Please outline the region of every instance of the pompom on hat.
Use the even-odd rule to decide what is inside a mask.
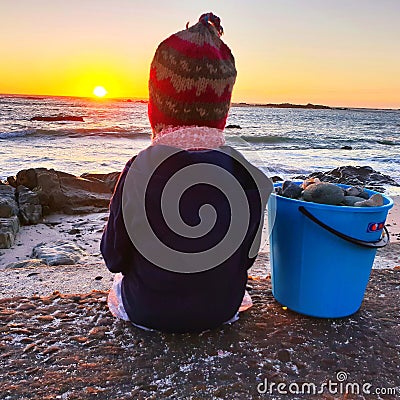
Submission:
[[[201,16],[198,23],[184,30],[171,35],[159,45],[155,53],[150,69],[148,114],[154,137],[160,134],[163,129],[185,126],[204,126],[220,129],[224,129],[229,110],[233,86],[237,75],[234,58],[229,48],[220,38],[223,32],[220,22],[220,18],[211,13],[206,13]]]

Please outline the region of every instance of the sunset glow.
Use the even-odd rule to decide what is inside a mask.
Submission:
[[[114,2],[73,0],[66,2],[41,1],[39,7],[36,2],[21,0],[21,2],[2,2],[0,6],[0,56],[3,61],[0,65],[0,93],[79,96],[91,96],[95,86],[100,85],[108,91],[107,97],[147,98],[150,64],[157,46],[172,33],[184,28],[187,21],[192,25],[205,10],[211,10],[220,16],[224,30],[223,39],[232,50],[235,57],[238,74],[232,97],[232,102],[265,103],[288,102],[302,104],[310,103],[337,106],[400,108],[400,25],[397,20],[400,13],[400,1],[377,2],[372,0],[338,0],[334,2],[318,2],[314,0],[301,0],[294,2],[270,2],[260,1],[225,3],[187,1],[183,9],[178,1],[141,3],[118,0]],[[36,23],[39,15],[42,24]],[[97,9],[93,19],[93,7]],[[141,18],[137,18],[138,6]],[[71,29],[71,20],[75,28]]]
[[[93,90],[93,94],[98,97],[104,97],[109,92],[102,86],[96,86]]]

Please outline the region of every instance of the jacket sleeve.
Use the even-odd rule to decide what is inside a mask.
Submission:
[[[134,159],[133,157],[126,165],[119,178],[110,202],[110,209],[109,218],[103,233],[100,246],[101,252],[107,267],[111,272],[116,273],[120,272],[123,273],[127,272],[127,268],[132,263],[128,261],[132,259],[134,247],[126,230],[123,217],[122,202],[123,189],[126,176]]]

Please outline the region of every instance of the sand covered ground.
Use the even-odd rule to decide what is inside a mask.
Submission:
[[[177,335],[143,331],[125,322],[112,318],[106,304],[107,291],[95,291],[85,294],[62,294],[58,292],[48,296],[17,297],[0,300],[0,392],[3,400],[46,399],[84,400],[89,399],[114,400],[147,399],[319,399],[397,399],[400,395],[399,361],[400,307],[399,287],[400,269],[373,270],[361,310],[349,317],[340,319],[322,319],[306,317],[283,308],[272,298],[270,279],[250,279],[248,285],[254,304],[236,323],[200,334]],[[306,395],[294,394],[302,389]]]

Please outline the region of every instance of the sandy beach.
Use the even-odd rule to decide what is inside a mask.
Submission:
[[[41,400],[64,399],[68,400],[192,399],[248,399],[271,398],[279,400],[307,398],[312,400],[361,399],[397,399],[400,393],[398,368],[400,312],[399,289],[400,269],[372,270],[370,281],[360,310],[350,317],[337,319],[324,319],[312,318],[292,312],[275,301],[272,295],[270,279],[249,279],[247,289],[253,298],[253,307],[241,315],[236,323],[198,334],[175,335],[144,331],[111,316],[106,303],[107,291],[95,291],[79,294],[54,293],[46,296],[21,296],[0,300],[0,393],[8,400],[34,399]],[[277,384],[284,385],[285,390],[305,390],[306,398],[276,391]],[[261,254],[256,263],[256,269],[267,260]],[[339,386],[340,382],[351,385],[347,391]],[[332,391],[327,390],[327,382],[332,382]]]
[[[64,293],[86,293],[92,290],[109,290],[113,276],[106,268],[100,253],[99,246],[102,232],[109,213],[97,213],[77,216],[54,214],[46,217],[42,224],[22,227],[12,248],[0,250],[0,297],[12,297],[16,295],[29,296],[35,294],[45,295],[57,291]],[[21,267],[18,263],[26,261],[31,259],[32,249],[40,243],[53,243],[60,240],[74,243],[83,249],[83,255],[75,265],[67,265],[49,266],[38,262]],[[374,269],[393,268],[400,265],[400,196],[393,198],[394,206],[389,212],[386,224],[390,233],[390,244],[384,248],[378,250],[374,264]],[[269,247],[267,241],[265,246],[261,249],[260,257],[265,261],[255,265],[248,273],[258,277],[265,277],[269,275]]]

